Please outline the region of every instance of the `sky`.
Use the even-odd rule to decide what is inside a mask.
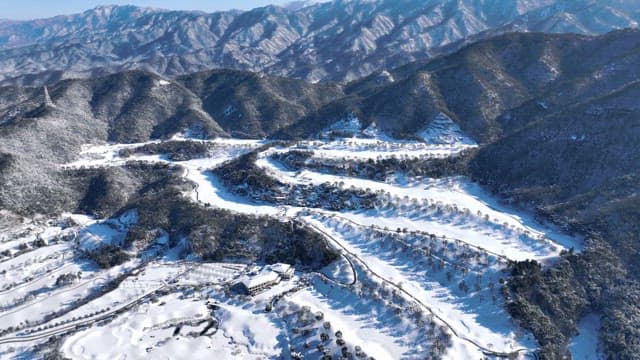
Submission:
[[[17,20],[52,17],[56,15],[78,13],[88,9],[101,5],[123,5],[130,4],[140,6],[161,8],[179,10],[199,10],[210,12],[219,10],[240,9],[249,9],[270,4],[281,4],[289,2],[291,0],[108,0],[104,1],[96,0],[0,0],[0,19],[13,19]]]

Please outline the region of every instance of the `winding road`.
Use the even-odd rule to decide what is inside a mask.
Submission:
[[[517,349],[511,352],[501,352],[490,349],[474,340],[467,337],[461,334],[446,320],[433,311],[432,308],[427,305],[422,301],[396,283],[385,278],[374,270],[361,258],[342,245],[341,242],[325,231],[314,224],[307,221],[300,217],[299,220],[327,238],[349,256],[359,263],[366,270],[381,281],[394,288],[412,300],[430,313],[448,328],[454,336],[473,345],[482,351],[486,355],[495,356],[505,358],[510,358],[517,354],[524,352],[528,352],[530,350],[525,348]]]

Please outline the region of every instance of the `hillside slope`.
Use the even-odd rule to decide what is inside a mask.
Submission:
[[[235,137],[260,138],[267,136],[298,121],[307,115],[316,111],[322,106],[344,96],[342,87],[336,84],[311,84],[299,80],[262,75],[248,72],[224,70],[214,70],[177,77],[177,81],[201,98],[203,110],[212,116],[230,134]]]
[[[335,85],[309,84],[303,81],[264,76],[238,71],[223,70],[192,74],[179,80],[184,83],[169,81],[155,74],[139,71],[125,72],[98,78],[60,81],[48,88],[52,104],[47,104],[43,88],[0,88],[0,152],[3,156],[3,169],[0,175],[0,205],[17,211],[30,210],[41,212],[57,211],[69,199],[68,184],[65,179],[58,177],[58,165],[75,160],[83,144],[108,142],[121,143],[145,142],[154,139],[165,139],[179,133],[187,132],[189,136],[200,138],[228,137],[230,133],[236,136],[258,138],[270,135],[281,128],[299,120],[305,114],[341,95],[341,88]],[[222,119],[219,124],[212,116]]]
[[[381,129],[401,137],[410,137],[425,129],[438,114],[443,113],[461,126],[464,131],[482,143],[492,142],[551,112],[566,110],[576,102],[603,95],[621,88],[638,77],[637,61],[640,48],[640,32],[636,30],[622,30],[595,37],[566,34],[510,33],[472,44],[450,55],[438,57],[429,61],[412,63],[391,71],[381,71],[345,86],[345,98],[337,100],[321,110],[322,117],[312,124],[303,122],[290,129],[290,134],[310,134],[338,119],[344,118],[351,112],[357,114],[365,127],[374,122]],[[301,128],[316,124],[316,128]]]
[[[640,120],[638,105],[640,65],[640,31],[623,30],[596,37],[534,33],[503,35],[473,44],[453,54],[375,74],[345,86],[346,97],[328,105],[308,119],[287,129],[287,134],[312,135],[350,113],[357,115],[364,128],[375,122],[378,129],[405,137],[413,137],[428,126],[442,112],[483,145],[468,167],[471,176],[514,205],[535,213],[540,219],[557,224],[568,232],[586,237],[587,249],[580,254],[567,253],[556,266],[543,269],[529,263],[514,264],[511,288],[513,292],[511,313],[537,335],[547,358],[560,358],[568,339],[575,335],[578,322],[583,315],[594,312],[602,316],[605,351],[614,358],[634,359],[637,353],[635,342],[640,336],[633,324],[638,322],[640,311],[634,297],[638,289],[640,222],[639,208]]]

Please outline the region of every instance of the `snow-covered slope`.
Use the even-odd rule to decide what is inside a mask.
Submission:
[[[152,246],[140,250],[139,257],[107,270],[97,269],[77,255],[101,244],[121,245],[122,233],[139,220],[133,210],[105,223],[77,215],[66,215],[73,225],[45,229],[41,238],[71,234],[66,240],[4,259],[0,264],[3,269],[5,300],[0,316],[12,328],[5,328],[0,339],[0,354],[9,357],[27,353],[32,345],[44,342],[51,334],[63,334],[57,350],[69,357],[83,359],[119,356],[142,357],[157,354],[178,359],[187,349],[193,358],[207,358],[214,350],[222,358],[273,358],[301,354],[309,358],[345,352],[383,359],[418,359],[427,355],[449,359],[476,358],[484,354],[524,356],[537,348],[534,339],[509,319],[499,287],[508,261],[531,258],[543,261],[555,258],[561,249],[581,247],[579,240],[567,237],[499,204],[464,178],[434,179],[404,177],[402,181],[379,182],[307,170],[296,173],[286,170],[269,155],[301,148],[320,149],[336,145],[329,141],[302,142],[287,148],[271,147],[260,152],[255,163],[266,175],[285,183],[316,185],[341,182],[343,188],[376,193],[385,205],[371,209],[333,211],[265,202],[259,204],[226,188],[209,170],[266,143],[257,141],[211,140],[219,151],[198,159],[174,162],[165,156],[133,155],[125,159],[118,155],[122,149],[139,147],[144,144],[86,146],[79,159],[65,168],[119,166],[131,160],[177,164],[185,169],[182,176],[197,186],[183,195],[202,206],[212,206],[252,215],[261,214],[306,224],[324,237],[328,245],[339,251],[342,257],[321,273],[298,270],[292,279],[283,278],[250,297],[234,291],[239,281],[257,285],[264,268],[228,263],[205,263],[193,257],[178,261],[177,256],[185,251],[181,242],[172,250],[161,231]],[[406,152],[409,157],[444,146],[450,147],[442,156],[455,155],[463,144],[455,137],[445,145],[352,138],[335,150],[344,156],[363,150],[373,158],[390,148]],[[57,273],[73,273],[82,272],[70,285],[48,286]],[[3,244],[7,249],[19,248],[19,241]],[[19,280],[18,270],[28,278]],[[182,137],[172,141],[191,141]]]
[[[419,134],[427,143],[434,144],[454,144],[477,145],[475,141],[474,141],[463,133],[458,124],[454,123],[449,117],[444,114],[440,113],[431,121],[429,127],[427,128]]]

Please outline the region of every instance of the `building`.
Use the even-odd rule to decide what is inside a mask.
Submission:
[[[259,293],[277,284],[281,281],[280,275],[274,271],[263,269],[261,272],[253,276],[248,275],[243,277],[234,287],[238,288],[241,291],[249,295],[254,295]]]
[[[271,287],[277,284],[282,280],[287,280],[292,278],[296,269],[289,264],[277,263],[276,264],[268,265],[259,270],[253,270],[243,277],[236,283],[232,287],[233,290],[237,292],[249,295],[254,295],[266,290]]]
[[[294,267],[288,264],[281,263],[277,263],[269,266],[272,271],[277,273],[282,279],[290,279],[294,274]]]

